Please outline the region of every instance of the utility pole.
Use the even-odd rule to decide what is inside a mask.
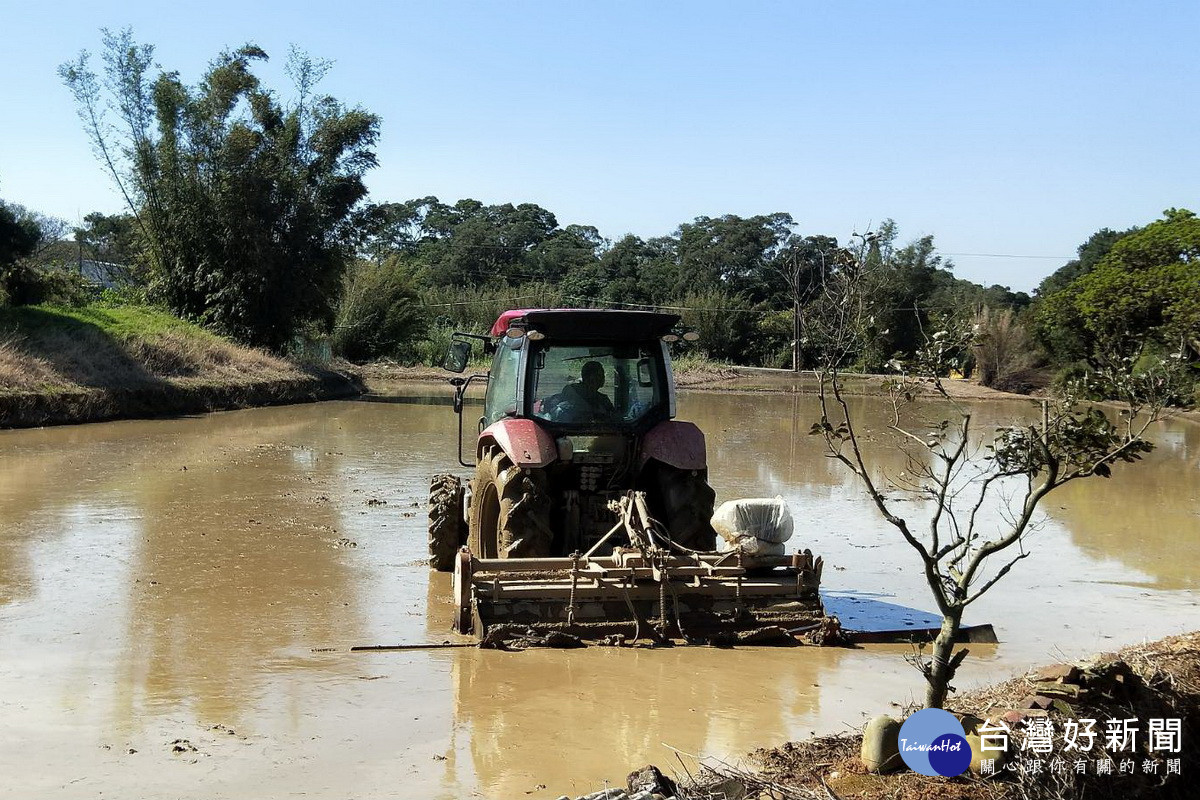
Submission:
[[[802,369],[801,356],[801,309],[800,298],[797,292],[793,291],[793,319],[792,368],[793,372],[799,373]]]
[[[801,347],[802,331],[801,319],[802,313],[801,297],[802,291],[800,283],[802,268],[802,260],[799,252],[793,251],[790,258],[790,270],[785,274],[792,297],[793,330],[792,351],[792,371],[799,373],[803,367]]]

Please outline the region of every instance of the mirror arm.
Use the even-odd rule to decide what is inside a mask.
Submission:
[[[480,379],[486,383],[490,375],[485,374],[474,374],[465,379],[458,377],[450,379],[450,383],[455,386],[454,410],[458,417],[457,457],[460,464],[465,467],[475,467],[476,463],[469,463],[464,460],[462,448],[463,442],[463,410],[465,403],[465,392],[472,381]]]

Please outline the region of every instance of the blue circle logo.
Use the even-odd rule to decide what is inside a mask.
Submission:
[[[950,777],[959,775],[966,771],[972,758],[972,751],[965,737],[965,732],[959,720],[948,712],[941,709],[923,709],[910,716],[901,727],[898,739],[900,755],[907,766],[914,771],[924,775]]]

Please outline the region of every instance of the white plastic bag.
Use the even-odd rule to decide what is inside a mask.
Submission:
[[[734,537],[730,540],[723,537],[717,539],[717,551],[721,553],[733,552],[739,549],[747,556],[772,556],[785,554],[785,544],[781,542],[777,543],[767,542],[748,535]]]
[[[727,501],[718,508],[712,519],[712,525],[721,538],[732,545],[748,537],[762,542],[781,545],[791,538],[794,526],[792,516],[786,503],[781,496],[773,498],[753,498]]]

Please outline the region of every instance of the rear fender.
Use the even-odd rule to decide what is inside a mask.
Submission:
[[[481,458],[488,447],[494,445],[499,447],[516,466],[526,468],[538,468],[546,466],[558,458],[556,442],[541,426],[529,419],[509,419],[498,420],[482,431],[479,437],[477,447],[477,458]]]
[[[669,420],[660,423],[651,429],[643,439],[639,461],[639,467],[644,465],[649,459],[655,459],[677,468],[687,470],[701,470],[707,467],[705,439],[703,432],[693,423]]]

